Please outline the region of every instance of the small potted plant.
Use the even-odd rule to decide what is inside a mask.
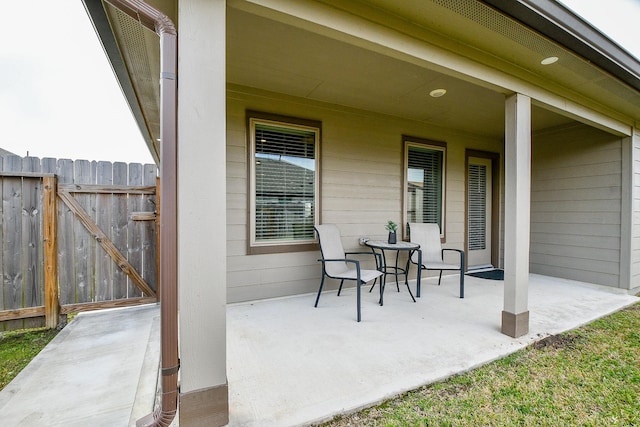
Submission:
[[[396,234],[398,226],[395,222],[389,220],[385,226],[385,228],[389,231],[388,238],[388,242],[389,244],[393,244],[397,243],[397,236]]]

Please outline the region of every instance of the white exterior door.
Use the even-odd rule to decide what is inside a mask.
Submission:
[[[492,216],[492,174],[491,159],[485,158],[469,157],[468,164],[467,202],[468,210],[468,228],[467,232],[468,240],[468,269],[491,267],[491,246],[492,226],[491,222]]]

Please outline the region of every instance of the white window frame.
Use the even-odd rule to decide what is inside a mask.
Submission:
[[[314,203],[311,209],[315,225],[320,224],[320,158],[321,122],[254,112],[248,112],[248,123],[249,142],[248,157],[248,174],[249,180],[248,199],[249,203],[248,216],[248,252],[252,254],[290,252],[313,250],[317,250],[317,239],[314,232],[313,237],[306,239],[285,239],[261,241],[256,238],[257,231],[256,216],[256,126],[260,124],[288,129],[312,132],[315,136],[314,147]]]
[[[409,232],[406,228],[407,223],[410,222],[409,215],[409,179],[408,175],[409,163],[409,149],[412,147],[434,151],[438,151],[442,153],[441,187],[441,210],[440,214],[441,222],[440,227],[441,235],[441,239],[445,239],[446,209],[446,175],[447,153],[447,146],[445,142],[427,140],[420,138],[404,136],[403,141],[403,219],[404,235],[405,239],[409,239]]]

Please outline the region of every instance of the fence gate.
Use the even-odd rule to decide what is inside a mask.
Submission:
[[[157,279],[156,174],[156,165],[151,165],[47,159],[12,156],[0,159],[0,196],[2,203],[0,214],[0,241],[2,245],[0,300],[0,331],[42,325],[45,314],[47,327],[55,327],[58,317],[72,312],[152,302],[156,301]]]

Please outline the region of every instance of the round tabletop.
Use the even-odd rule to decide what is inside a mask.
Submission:
[[[396,242],[398,243],[391,244],[384,240],[366,240],[365,245],[373,248],[387,250],[415,250],[420,248],[420,245],[416,243],[401,241]]]

